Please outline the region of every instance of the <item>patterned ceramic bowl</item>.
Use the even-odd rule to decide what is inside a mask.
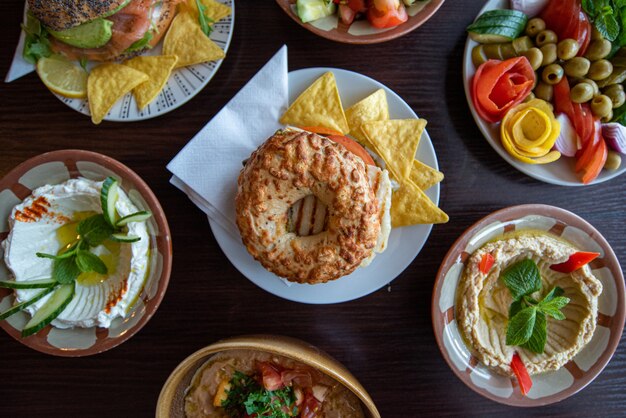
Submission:
[[[298,361],[314,368],[331,377],[342,384],[351,391],[361,400],[367,418],[380,418],[380,414],[369,395],[355,377],[339,362],[317,348],[300,340],[288,337],[272,335],[251,335],[230,338],[215,343],[197,351],[185,359],[172,373],[163,387],[159,397],[156,412],[156,418],[173,418],[184,417],[184,403],[185,393],[196,371],[216,353],[236,349],[242,349],[257,350],[283,356]]]
[[[613,250],[597,230],[584,220],[568,211],[552,206],[533,204],[510,207],[493,213],[468,229],[454,244],[444,259],[437,276],[432,299],[432,318],[435,335],[440,349],[445,359],[455,374],[474,391],[494,401],[509,405],[526,407],[545,405],[560,401],[578,392],[591,382],[604,368],[612,356],[621,338],[625,317],[625,292],[624,277]],[[473,252],[487,242],[507,232],[527,229],[547,231],[572,243],[583,251],[599,252],[601,256],[590,264],[591,270],[604,286],[598,301],[597,327],[592,339],[576,356],[557,371],[532,376],[533,385],[527,396],[522,396],[515,380],[498,374],[481,364],[464,342],[455,318],[455,300],[456,290],[466,261]]]
[[[115,347],[128,339],[141,329],[152,316],[161,302],[169,281],[172,259],[171,238],[168,224],[164,213],[156,197],[144,181],[135,173],[123,164],[109,157],[92,152],[77,150],[62,150],[47,153],[31,158],[10,171],[0,182],[0,241],[4,240],[9,232],[7,220],[13,207],[30,195],[32,190],[46,184],[59,184],[71,178],[83,177],[91,180],[100,181],[109,176],[117,178],[122,188],[137,207],[141,210],[150,210],[154,215],[147,221],[150,240],[150,262],[147,280],[138,300],[133,306],[129,315],[124,319],[118,318],[113,321],[110,328],[83,328],[61,329],[48,326],[36,334],[26,338],[21,338],[21,330],[31,316],[21,311],[0,322],[0,326],[10,335],[20,342],[36,350],[53,355],[70,357],[96,354]],[[0,312],[8,309],[14,302],[13,292],[8,289],[0,289]],[[11,277],[3,262],[3,250],[0,246],[0,280],[6,280]]]
[[[441,6],[445,0],[436,0],[418,1],[407,9],[409,17],[408,21],[396,27],[387,29],[378,29],[371,26],[366,19],[353,22],[351,25],[346,25],[340,22],[336,14],[313,22],[303,23],[298,16],[296,10],[296,0],[277,0],[277,2],[290,17],[299,24],[315,34],[334,41],[352,44],[370,44],[388,41],[404,35],[419,27],[429,19]]]

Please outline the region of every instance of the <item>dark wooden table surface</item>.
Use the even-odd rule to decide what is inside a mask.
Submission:
[[[486,400],[461,383],[443,360],[435,341],[430,320],[431,294],[437,269],[450,245],[470,224],[497,209],[523,203],[545,203],[568,209],[588,220],[605,236],[623,262],[626,257],[626,176],[593,187],[567,188],[541,183],[513,169],[488,145],[473,122],[462,90],[461,69],[466,26],[476,15],[484,2],[448,0],[436,15],[421,28],[395,41],[371,46],[348,46],[319,38],[297,25],[271,0],[237,2],[235,32],[228,56],[210,84],[188,104],[160,118],[134,123],[103,123],[99,126],[62,104],[31,74],[12,83],[0,85],[0,177],[27,158],[50,150],[73,148],[91,150],[110,155],[136,170],[155,191],[168,217],[173,236],[174,262],[169,288],[160,307],[150,322],[134,338],[107,352],[86,358],[57,358],[31,350],[4,334],[0,335],[0,417],[53,416],[152,417],[162,384],[177,364],[194,351],[224,337],[251,333],[276,333],[301,338],[325,350],[345,364],[367,388],[383,417],[409,417],[421,415],[464,416],[508,415],[617,416],[626,413],[626,347],[622,342],[607,368],[584,391],[554,406],[529,410],[514,409]],[[338,67],[362,73],[382,82],[398,93],[422,117],[426,118],[442,171],[447,175],[442,185],[441,206],[450,216],[449,224],[435,226],[428,242],[412,264],[389,286],[361,299],[343,304],[314,306],[290,302],[266,293],[242,276],[227,260],[212,235],[205,216],[182,193],[170,185],[165,165],[227,102],[285,42],[289,48],[289,70],[318,66]],[[7,72],[18,37],[23,0],[1,0],[0,5],[0,76]]]

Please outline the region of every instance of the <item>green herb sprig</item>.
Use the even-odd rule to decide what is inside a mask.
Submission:
[[[48,37],[48,33],[45,28],[41,25],[40,21],[29,12],[26,14],[26,21],[21,26],[25,34],[25,42],[23,50],[23,57],[28,63],[35,64],[41,57],[49,57],[52,53]]]
[[[536,300],[531,296],[542,289],[540,272],[535,262],[529,258],[514,264],[506,269],[501,276],[501,279],[510,291],[513,299],[509,309],[509,319],[506,332],[506,345],[520,346],[536,353],[544,353],[547,336],[547,315],[559,321],[565,319],[565,315],[561,312],[562,308],[570,302],[569,298],[563,296],[564,290],[557,286],[553,288],[540,300]]]
[[[583,0],[581,2],[583,9],[587,14],[596,28],[604,38],[614,43],[614,46],[619,47],[626,45],[626,0]]]
[[[200,26],[204,34],[209,37],[213,30],[212,22],[213,24],[214,20],[209,17],[206,13],[207,7],[199,0],[195,0],[198,9],[199,19]]]
[[[222,402],[222,406],[231,417],[239,417],[245,414],[252,416],[270,416],[276,418],[286,418],[297,416],[298,412],[298,408],[295,404],[295,395],[292,387],[287,387],[273,391],[269,391],[262,387],[254,378],[236,370],[230,381],[231,386],[227,393],[227,398]]]
[[[54,260],[52,278],[61,284],[68,284],[76,280],[81,273],[95,272],[99,274],[108,274],[108,268],[101,258],[89,250],[93,247],[97,247],[108,240],[115,241],[121,240],[115,237],[122,233],[124,226],[116,224],[103,214],[96,214],[79,222],[77,226],[78,239],[65,250],[56,255],[38,252],[36,253],[37,257],[50,259]],[[131,242],[138,241],[139,237],[126,236],[123,242]],[[108,178],[105,182],[115,182],[114,178]],[[135,216],[140,213],[150,214],[146,212],[139,212],[126,217]],[[103,212],[107,210],[104,206]]]

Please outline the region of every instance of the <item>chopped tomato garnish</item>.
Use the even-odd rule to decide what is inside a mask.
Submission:
[[[408,15],[405,6],[400,0],[371,0],[367,14],[367,18],[371,25],[377,28],[389,28],[394,27],[408,20]]]
[[[581,6],[580,0],[550,0],[539,16],[546,22],[546,27],[554,31],[557,35],[558,39],[565,39],[569,38],[577,40],[580,46],[578,56],[583,56],[589,44],[591,35],[591,25]]]
[[[528,393],[532,386],[532,380],[524,364],[518,354],[519,353],[515,353],[512,358],[510,366],[515,374],[519,384],[521,391],[524,396]]]
[[[563,262],[563,263],[551,265],[549,268],[555,271],[563,273],[570,273],[582,267],[590,262],[599,256],[601,254],[594,252],[576,252],[570,256],[567,261]]]
[[[313,418],[317,417],[319,412],[321,408],[321,403],[313,395],[312,390],[308,389],[305,394],[304,402],[301,408],[301,412],[300,417],[303,418]]]
[[[281,372],[269,362],[257,362],[257,368],[260,372],[262,376],[262,385],[266,390],[271,391],[277,390],[285,386],[284,385],[281,376]]]
[[[495,261],[495,259],[491,254],[487,253],[482,256],[479,266],[479,269],[482,273],[486,275],[490,271]]]

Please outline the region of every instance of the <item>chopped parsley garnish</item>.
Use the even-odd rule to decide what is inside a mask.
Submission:
[[[227,399],[223,401],[221,406],[226,410],[230,417],[237,418],[246,415],[270,416],[276,418],[288,418],[298,415],[298,409],[295,405],[295,395],[292,387],[285,387],[281,389],[273,391],[269,391],[263,388],[254,378],[236,370],[230,382],[231,386],[227,393]]]
[[[213,19],[206,15],[206,11],[207,7],[199,0],[195,0],[198,9],[199,19],[200,26],[204,34],[209,37],[213,30],[212,23],[214,23]]]

